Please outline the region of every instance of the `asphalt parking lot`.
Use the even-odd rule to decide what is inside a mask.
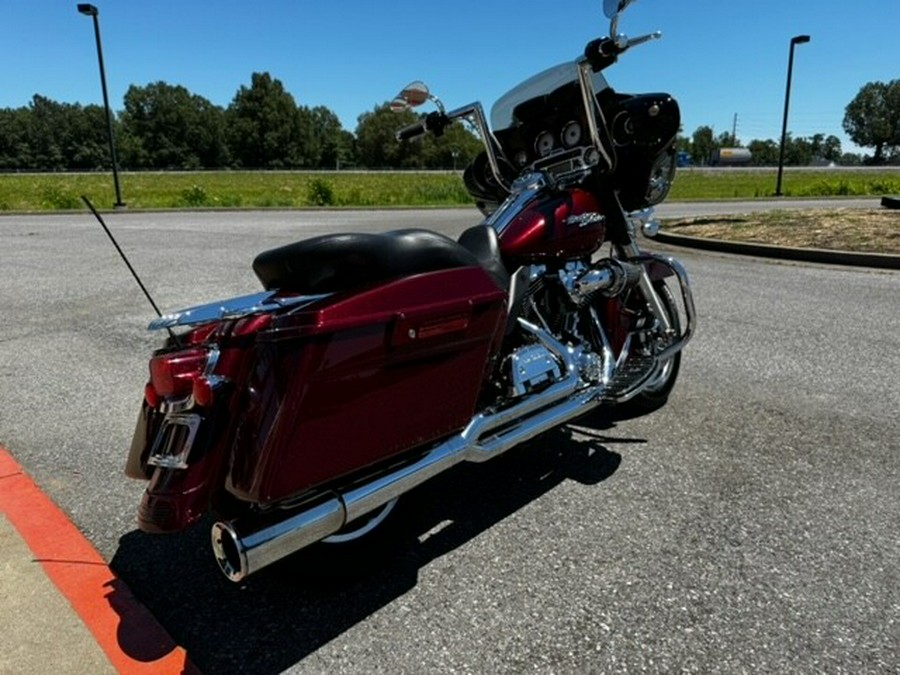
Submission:
[[[671,672],[895,672],[900,661],[900,462],[900,311],[900,272],[769,261],[693,251],[677,252],[693,277],[699,330],[685,354],[679,383],[668,407],[644,419],[613,420],[597,415],[541,437],[486,465],[459,467],[410,494],[392,530],[363,555],[310,550],[292,557],[235,586],[216,570],[208,545],[208,524],[175,537],[150,537],[134,529],[141,485],[123,477],[122,468],[146,374],[146,360],[158,338],[143,331],[153,313],[90,215],[0,217],[0,243],[4,252],[0,340],[0,440],[87,537],[136,595],[203,672]],[[106,219],[163,310],[257,290],[248,262],[262,249],[337,228],[361,231],[420,225],[456,234],[476,218],[469,211],[113,214]]]

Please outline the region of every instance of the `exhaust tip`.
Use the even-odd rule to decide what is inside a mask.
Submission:
[[[217,522],[212,526],[211,535],[213,552],[219,567],[228,579],[233,582],[238,582],[244,579],[249,573],[247,558],[241,545],[237,532],[226,522]]]

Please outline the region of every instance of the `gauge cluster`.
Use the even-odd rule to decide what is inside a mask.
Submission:
[[[534,156],[538,158],[545,158],[551,155],[556,150],[561,148],[570,149],[577,147],[581,144],[583,136],[582,123],[576,120],[572,120],[565,123],[559,131],[555,133],[551,130],[546,130],[539,132],[534,142]]]
[[[510,160],[516,173],[528,170],[543,171],[558,178],[566,176],[578,177],[599,164],[601,156],[591,142],[587,126],[583,119],[575,118],[570,111],[568,116],[549,116],[528,124],[523,124],[514,128],[505,130],[496,134],[503,147],[505,156]]]
[[[530,167],[545,170],[553,167],[558,160],[564,162],[573,158],[581,158],[590,144],[589,135],[584,117],[584,106],[578,85],[573,81],[543,95],[539,95],[520,102],[513,108],[511,118],[514,123],[504,129],[494,131],[506,155],[518,172]]]
[[[542,170],[556,175],[585,169],[595,165],[599,159],[599,155],[590,143],[590,137],[583,120],[573,117],[570,112],[569,117],[549,116],[496,134],[504,149],[505,156],[510,159],[516,172],[527,169]]]
[[[580,147],[583,143],[587,135],[584,130],[584,124],[579,120],[572,119],[564,122],[555,128],[538,127],[538,131],[521,129],[519,135],[528,139],[529,135],[532,139],[525,142],[526,148],[519,149],[513,156],[518,167],[522,168],[538,160],[546,159],[558,153]]]

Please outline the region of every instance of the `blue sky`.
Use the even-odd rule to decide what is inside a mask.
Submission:
[[[609,25],[602,13],[602,0],[568,0],[556,3],[534,0],[456,0],[451,3],[356,0],[98,0],[111,103],[118,111],[129,84],[143,85],[161,80],[180,85],[225,107],[241,85],[248,85],[252,71],[267,71],[282,81],[300,105],[327,105],[352,132],[360,114],[390,99],[404,83],[423,78],[450,108],[480,99],[487,108],[507,89],[539,70],[576,57],[589,39],[606,33]],[[796,135],[835,134],[853,150],[841,127],[845,107],[866,81],[900,79],[899,0],[638,0],[623,16],[620,30],[632,36],[660,29],[664,40],[636,48],[606,73],[611,85],[622,91],[668,91],[681,101],[685,134],[704,124],[712,126],[717,134],[731,130],[736,113],[739,139],[780,137],[789,42],[792,35],[809,34],[812,42],[796,48],[789,129]],[[98,103],[102,101],[91,19],[77,13],[75,0],[0,0],[0,107],[21,107],[36,93],[61,102]]]

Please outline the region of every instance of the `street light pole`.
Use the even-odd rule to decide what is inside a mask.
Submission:
[[[783,196],[781,191],[787,129],[789,105],[791,86],[793,61],[795,45],[800,44],[807,43],[811,40],[809,35],[800,35],[792,37],[790,44],[784,111],[780,149],[777,182],[775,196]]]
[[[79,13],[91,17],[93,21],[99,64],[102,91],[108,129],[108,135],[116,197],[115,208],[125,208],[126,206],[122,199],[118,173],[118,165],[115,147],[112,115],[109,103],[104,62],[99,24],[99,11],[97,7],[91,4],[81,3],[77,5]]]

